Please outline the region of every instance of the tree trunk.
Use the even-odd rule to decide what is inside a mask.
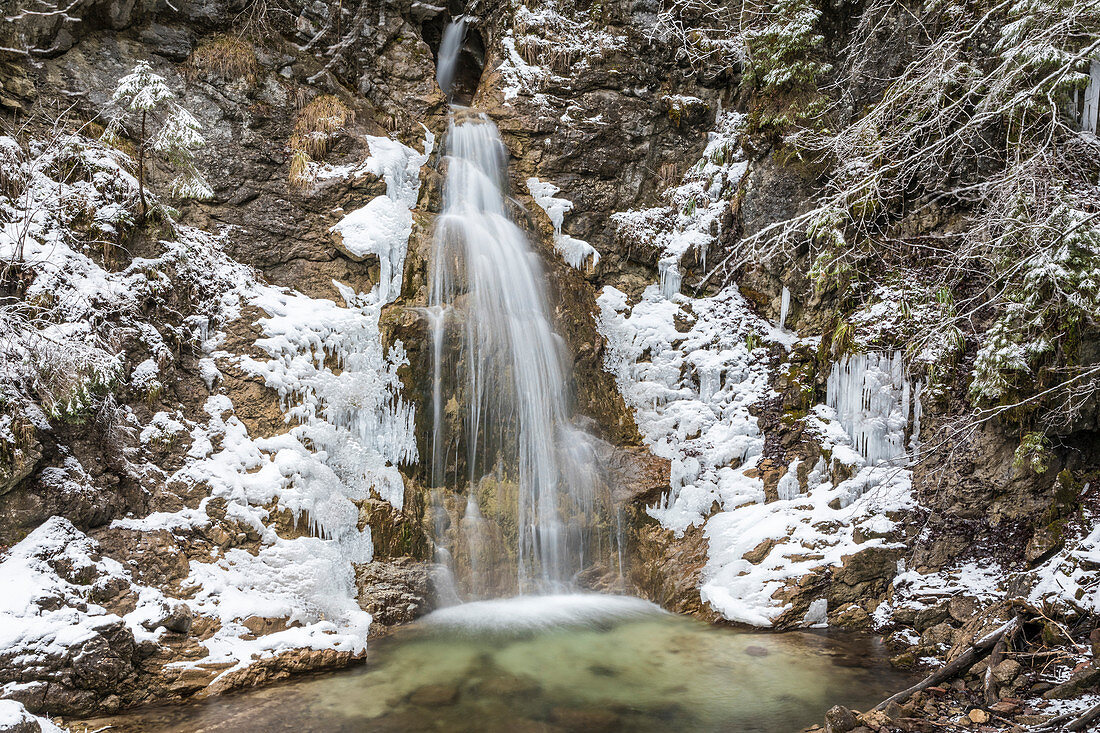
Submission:
[[[139,194],[141,209],[141,223],[145,221],[147,214],[147,203],[144,182],[144,151],[146,140],[146,124],[147,112],[143,111],[141,119],[141,126],[138,150],[138,174]]]

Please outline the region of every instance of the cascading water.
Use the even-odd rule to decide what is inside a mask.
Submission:
[[[441,42],[438,54],[436,80],[443,93],[450,97],[457,70],[459,57],[462,45],[465,39],[467,24],[466,16],[459,16],[446,27]]]
[[[520,592],[567,589],[585,562],[585,532],[595,504],[591,449],[585,450],[585,435],[570,425],[561,341],[551,327],[541,268],[524,235],[507,214],[503,191],[506,151],[495,126],[486,117],[458,110],[461,121],[451,123],[447,141],[447,175],[444,187],[444,208],[437,225],[429,311],[434,348],[433,474],[442,475],[446,447],[442,387],[449,367],[441,352],[448,327],[461,326],[461,387],[464,392],[466,463],[470,488],[488,474],[502,487],[513,482],[516,488],[516,562]],[[480,515],[473,499],[467,508],[467,524]]]

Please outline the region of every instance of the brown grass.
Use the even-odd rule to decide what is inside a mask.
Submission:
[[[209,72],[227,80],[243,79],[251,83],[255,82],[258,62],[253,46],[240,37],[226,34],[219,34],[200,42],[193,52],[187,64],[193,70],[201,70]]]
[[[334,95],[322,95],[303,107],[299,111],[289,143],[291,155],[290,180],[297,185],[309,185],[308,169],[309,162],[325,156],[333,141],[354,117],[352,110]]]

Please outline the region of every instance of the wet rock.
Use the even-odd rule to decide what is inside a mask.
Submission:
[[[826,733],[848,733],[857,727],[859,723],[855,713],[848,708],[840,705],[836,705],[828,710],[825,715],[825,729]]]
[[[636,530],[635,540],[632,544],[635,554],[629,563],[630,581],[642,596],[673,612],[691,615],[710,621],[717,620],[718,615],[701,600],[699,593],[702,572],[707,563],[707,540],[702,527],[691,527],[680,538],[649,520]]]
[[[754,657],[765,657],[769,655],[769,650],[764,647],[753,645],[745,648],[744,651],[747,655]]]
[[[859,605],[853,604],[842,610],[831,619],[831,624],[845,628],[862,628],[870,625],[871,621],[870,615]]]
[[[333,649],[317,649],[302,648],[292,649],[272,657],[255,660],[249,666],[225,672],[236,663],[202,663],[202,667],[213,677],[213,681],[198,692],[196,696],[204,698],[220,694],[234,689],[254,687],[301,673],[344,668],[363,657],[362,653],[346,652]]]
[[[358,589],[357,597],[360,607],[373,615],[371,634],[381,633],[388,627],[413,621],[431,610],[433,597],[430,564],[406,558],[398,558],[391,561],[376,561],[356,566],[356,585]]]
[[[450,705],[457,701],[459,694],[458,686],[451,685],[428,685],[415,689],[407,698],[408,702],[413,705],[424,707],[434,707]]]
[[[843,566],[834,572],[828,596],[830,607],[840,607],[884,596],[887,587],[897,571],[897,561],[902,552],[897,549],[872,547],[843,558]]]

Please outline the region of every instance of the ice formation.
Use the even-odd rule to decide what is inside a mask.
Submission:
[[[615,35],[608,30],[605,23],[589,16],[589,11],[571,11],[568,17],[558,12],[557,0],[549,0],[532,7],[521,5],[517,8],[513,27],[505,29],[501,43],[507,53],[497,69],[503,80],[502,94],[506,103],[522,94],[530,95],[530,102],[549,110],[542,88],[547,81],[566,81],[550,70],[565,61],[572,69],[579,70],[588,67],[592,58],[598,55],[627,48],[630,39],[625,35]],[[526,61],[525,56],[541,63]]]
[[[555,248],[567,264],[575,269],[594,269],[600,260],[599,252],[587,242],[562,233],[562,227],[565,213],[573,210],[573,203],[566,199],[554,196],[561,190],[552,183],[541,181],[537,178],[528,178],[527,183],[528,189],[538,206],[546,212],[553,225],[553,241]]]
[[[827,381],[827,405],[837,411],[837,417],[847,432],[855,449],[872,465],[882,462],[896,464],[905,463],[907,456],[906,433],[913,421],[919,426],[920,407],[911,412],[911,384],[906,375],[901,352],[890,354],[869,353],[846,356],[833,365]]]
[[[663,194],[669,202],[667,206],[644,210],[616,213],[612,218],[621,236],[640,241],[656,249],[659,254],[658,264],[661,292],[668,299],[680,292],[683,274],[680,263],[686,253],[693,251],[705,268],[708,250],[720,237],[723,216],[728,212],[730,196],[739,184],[749,164],[742,159],[738,142],[739,134],[744,118],[740,113],[719,110],[715,129],[709,134],[708,143],[701,158],[687,172],[680,183]]]
[[[392,139],[368,136],[366,140],[372,155],[354,172],[359,173],[367,172],[383,178],[387,187],[386,194],[375,197],[365,206],[347,215],[333,227],[332,231],[341,234],[344,248],[353,256],[364,257],[369,254],[377,256],[380,264],[380,279],[374,290],[375,301],[380,304],[390,303],[400,294],[405,258],[413,222],[411,210],[415,207],[419,190],[419,171],[432,152],[434,136],[426,131],[423,152],[419,153]]]

